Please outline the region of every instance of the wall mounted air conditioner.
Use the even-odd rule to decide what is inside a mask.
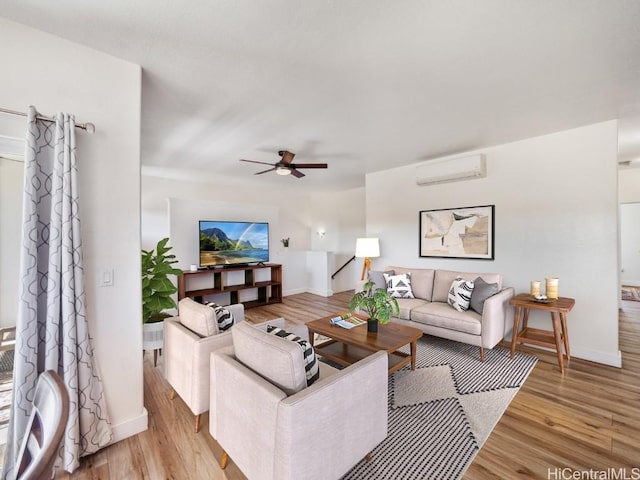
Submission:
[[[417,175],[416,180],[417,185],[423,186],[486,177],[486,160],[484,155],[479,154],[462,157],[447,159],[432,160],[417,167],[416,171]]]

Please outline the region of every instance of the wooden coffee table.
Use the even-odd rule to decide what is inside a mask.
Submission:
[[[360,325],[350,329],[331,324],[331,318],[341,314],[333,314],[305,324],[309,328],[310,340],[313,346],[314,332],[332,339],[315,347],[315,352],[329,360],[344,366],[350,365],[378,351],[384,351],[388,352],[389,375],[393,373],[406,365],[411,364],[411,369],[415,371],[416,353],[416,342],[424,334],[421,330],[391,322],[385,325],[379,324],[377,333],[368,333],[366,324]],[[402,346],[410,345],[410,354],[398,351]],[[366,319],[366,316],[354,314],[359,318]]]

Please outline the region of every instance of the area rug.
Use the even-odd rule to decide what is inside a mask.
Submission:
[[[636,301],[640,301],[640,287],[632,286],[621,286],[621,296],[622,300]]]
[[[362,460],[344,476],[344,480],[401,479],[459,479],[469,466],[536,363],[537,357],[518,352],[510,359],[508,350],[500,348],[485,351],[485,362],[480,362],[478,347],[429,336],[418,340],[416,371],[411,371],[408,366],[389,377],[389,399],[388,436],[372,453],[371,461]]]

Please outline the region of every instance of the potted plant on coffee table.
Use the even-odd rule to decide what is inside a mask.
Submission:
[[[181,269],[176,269],[172,265],[176,263],[175,255],[169,253],[172,247],[167,245],[169,238],[164,238],[158,242],[155,249],[149,250],[142,250],[142,296],[143,350],[154,350],[154,366],[157,362],[157,351],[163,347],[163,320],[171,315],[164,310],[177,307],[172,295],[177,292],[177,287],[169,280],[169,275],[179,275],[183,273]]]
[[[349,303],[349,307],[350,313],[359,308],[370,316],[367,322],[367,328],[368,332],[377,332],[378,328],[378,323],[387,324],[393,315],[399,315],[399,307],[396,299],[390,296],[385,289],[379,288],[374,291],[373,288],[375,286],[374,282],[368,282],[364,284],[362,291],[356,293],[351,299]]]

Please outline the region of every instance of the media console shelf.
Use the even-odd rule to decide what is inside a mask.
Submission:
[[[230,304],[240,303],[239,292],[244,290],[257,289],[257,300],[242,301],[245,308],[249,308],[282,302],[282,265],[268,263],[261,265],[248,265],[190,271],[185,270],[182,275],[178,275],[178,300],[188,297],[202,303],[205,296],[230,293]],[[244,271],[244,283],[236,284],[228,284],[228,274],[236,271]],[[189,289],[190,280],[198,279],[198,283],[202,283],[201,278],[212,277],[212,281],[204,280],[209,286],[205,288]],[[256,281],[256,271],[270,269],[270,280]]]

